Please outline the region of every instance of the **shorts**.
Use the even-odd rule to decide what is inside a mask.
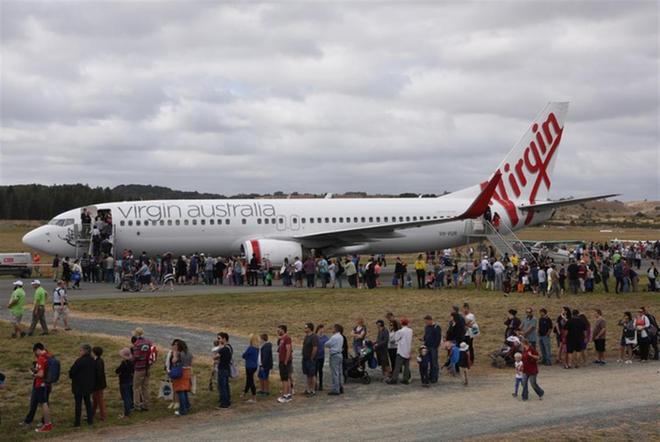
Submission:
[[[35,388],[35,400],[37,404],[48,404],[49,402],[50,388],[47,386],[40,386],[42,387]]]
[[[141,285],[142,284],[150,284],[152,280],[152,279],[151,275],[143,275],[139,277]]]
[[[312,360],[303,360],[302,363],[302,368],[303,374],[309,377],[315,376],[316,374],[316,362]]]
[[[600,353],[605,352],[605,339],[596,339],[595,341],[594,339],[594,344],[596,351]]]
[[[288,381],[293,370],[292,363],[291,361],[287,363],[279,363],[279,369],[280,377],[281,381]]]
[[[302,271],[296,271],[295,273],[295,277],[297,281],[302,281],[303,279],[304,272]]]
[[[259,368],[258,373],[258,379],[261,380],[268,380],[269,378],[270,369]]]
[[[11,324],[14,325],[20,325],[22,320],[23,314],[18,315],[14,314],[12,314],[11,317]]]
[[[566,350],[569,354],[582,351],[583,342],[581,341],[573,342],[575,341],[567,341],[567,350]]]
[[[69,313],[69,309],[67,305],[63,306],[54,306],[54,319],[58,321],[59,318],[68,319]]]

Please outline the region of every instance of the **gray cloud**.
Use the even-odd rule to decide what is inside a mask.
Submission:
[[[341,192],[351,190],[392,193],[455,190],[486,179],[524,131],[540,108],[549,100],[571,100],[551,193],[555,197],[603,192],[623,192],[625,199],[660,198],[658,114],[658,6],[656,2],[538,2],[364,3],[220,4],[213,2],[6,2],[2,6],[2,36],[0,184],[84,182],[94,185],[145,183],[223,193],[283,191]]]

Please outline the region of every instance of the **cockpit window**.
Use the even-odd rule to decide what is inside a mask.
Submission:
[[[49,225],[66,226],[67,226],[71,225],[75,223],[75,219],[52,219],[49,223]]]

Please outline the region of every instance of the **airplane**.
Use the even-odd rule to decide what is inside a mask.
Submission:
[[[115,256],[128,249],[153,255],[169,252],[176,256],[198,252],[216,256],[233,256],[241,254],[259,259],[266,257],[275,265],[314,252],[328,257],[352,254],[405,253],[451,248],[467,244],[483,231],[482,217],[489,207],[492,214],[498,213],[502,228],[514,231],[542,223],[551,218],[558,207],[616,196],[612,194],[550,201],[548,197],[552,182],[551,178],[564,128],[564,123],[568,108],[568,102],[548,102],[488,180],[474,186],[435,198],[299,199],[213,200],[159,200],[106,203],[73,209],[56,216],[48,224],[32,230],[23,237],[23,244],[50,255],[75,256],[80,253],[81,211],[88,210],[93,220],[96,215],[112,219],[111,244]]]

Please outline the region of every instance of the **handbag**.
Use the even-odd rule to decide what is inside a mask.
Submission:
[[[478,324],[474,323],[470,329],[470,333],[472,337],[474,337],[479,336],[480,332],[480,328],[479,328]]]
[[[173,390],[170,380],[165,380],[167,381],[161,381],[160,387],[159,389],[158,398],[163,398],[168,400],[172,400],[173,398]]]
[[[183,375],[183,369],[184,368],[179,365],[172,367],[168,373],[169,378],[173,380],[180,379]]]
[[[631,337],[625,337],[625,341],[626,345],[633,345],[631,346],[637,345],[637,335],[635,334]]]
[[[238,369],[233,360],[230,363],[230,378],[235,379],[239,377]]]

